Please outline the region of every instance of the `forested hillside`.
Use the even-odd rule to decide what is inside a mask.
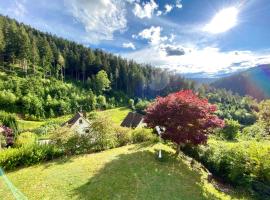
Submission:
[[[148,65],[142,65],[105,52],[99,49],[92,49],[68,40],[46,33],[41,32],[7,17],[0,16],[0,103],[1,109],[8,112],[19,113],[30,119],[57,116],[74,112],[82,108],[83,110],[88,111],[98,108],[108,108],[123,105],[127,105],[129,98],[133,98],[136,102],[140,99],[152,98],[158,95],[165,95],[171,92],[182,89],[194,89],[194,82],[157,68],[152,67]]]
[[[248,95],[253,97],[259,100],[265,99],[270,97],[270,65],[268,64],[266,65],[262,65],[252,68],[248,70],[228,77],[218,80],[211,84],[213,86],[217,88],[224,88],[231,91],[236,92],[241,95]]]
[[[13,71],[16,65],[21,68],[26,76],[37,75],[40,71],[42,77],[52,77],[59,80],[70,80],[79,82],[83,87],[92,86],[93,78],[100,70],[105,70],[111,83],[111,87],[113,91],[121,91],[132,97],[153,97],[159,94],[164,94],[182,88],[193,88],[194,82],[185,80],[178,75],[170,74],[160,69],[154,68],[148,65],[141,65],[106,52],[99,49],[92,49],[50,34],[41,32],[7,17],[0,16],[0,65],[9,70]]]

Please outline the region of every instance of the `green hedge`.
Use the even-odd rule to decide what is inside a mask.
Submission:
[[[231,142],[217,141],[211,140],[207,146],[202,146],[196,147],[186,146],[182,148],[183,152],[199,161],[203,164],[215,175],[220,177],[227,182],[232,184],[236,186],[240,186],[254,190],[258,193],[262,195],[270,195],[270,142],[257,142],[253,141],[241,142]]]
[[[30,146],[24,146],[20,148],[11,148],[0,151],[0,167],[7,170],[13,169],[20,166],[28,166],[45,161],[51,160],[55,158],[59,157],[64,154],[59,150],[59,149],[54,146],[50,145],[34,145]]]

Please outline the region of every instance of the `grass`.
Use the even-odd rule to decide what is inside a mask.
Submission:
[[[87,199],[96,200],[100,199],[104,200],[108,199],[112,200],[147,199],[191,200],[226,199],[248,199],[243,196],[234,194],[225,194],[218,191],[209,183],[205,180],[206,174],[201,170],[191,169],[185,160],[173,156],[174,151],[167,146],[163,145],[154,145],[144,144],[131,145],[98,153],[64,158],[34,166],[13,171],[6,174],[15,186],[26,196],[30,199],[59,199],[63,200],[68,199]],[[4,184],[1,176],[0,178],[0,199],[13,199],[12,194]],[[165,159],[161,162],[156,159],[157,148],[163,148],[163,154],[166,150]]]
[[[19,119],[18,122],[19,130],[24,131],[33,131],[41,126],[51,122],[61,124],[65,122],[73,116],[74,115],[68,114],[70,115],[66,115],[59,117],[55,118],[51,118],[41,121],[31,121],[23,120]],[[116,108],[103,111],[98,111],[97,114],[100,115],[104,115],[112,119],[113,122],[120,125],[123,120],[126,116],[131,110],[130,109],[123,107],[119,107],[121,108]]]
[[[26,131],[34,131],[32,130],[36,129],[45,124],[45,121],[32,121],[22,120],[18,120],[18,124],[19,130]]]
[[[121,108],[116,108],[103,111],[99,112],[96,113],[101,114],[107,116],[109,118],[115,123],[119,125],[121,124],[121,123],[127,115],[131,110],[129,108],[123,107],[119,107]]]

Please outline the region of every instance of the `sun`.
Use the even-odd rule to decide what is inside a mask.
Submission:
[[[216,34],[228,31],[229,30],[235,26],[237,25],[237,21],[239,10],[235,7],[230,7],[221,10],[216,14],[210,22],[211,23],[206,24],[206,25],[203,30],[210,33],[215,34]]]

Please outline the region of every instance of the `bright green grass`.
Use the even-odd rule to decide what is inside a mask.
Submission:
[[[127,115],[131,110],[129,108],[123,107],[119,107],[121,108],[116,108],[103,111],[99,112],[97,112],[98,114],[107,116],[109,118],[115,123],[119,125],[121,124],[121,123]]]
[[[69,114],[71,115],[65,115],[60,117],[54,118],[50,118],[43,121],[32,121],[22,120],[18,120],[19,130],[26,131],[32,131],[47,123],[51,123],[50,122],[61,124],[65,122],[70,119],[73,115]],[[111,109],[103,111],[98,111],[97,114],[100,115],[104,115],[111,119],[113,122],[120,125],[123,120],[126,116],[131,110],[127,108],[123,107],[121,107],[119,108]]]
[[[45,121],[30,121],[22,120],[18,120],[18,121],[19,130],[28,131],[32,131],[37,128],[38,128],[44,124],[45,124]]]
[[[142,145],[132,145],[105,151],[100,153],[76,156],[55,160],[55,161],[13,171],[6,174],[16,187],[26,196],[30,199],[52,199],[57,200],[74,199],[107,200],[127,200],[131,199],[146,200],[181,200],[236,199],[247,199],[239,196],[226,195],[215,190],[213,186],[205,181],[205,174],[199,170],[191,169],[187,163],[179,158],[177,160],[172,154],[173,150],[166,146],[161,146],[166,152],[166,158],[162,163],[156,159],[156,154],[158,145],[140,144]],[[8,200],[13,199],[11,193],[3,183],[1,176],[0,179],[0,199]]]

